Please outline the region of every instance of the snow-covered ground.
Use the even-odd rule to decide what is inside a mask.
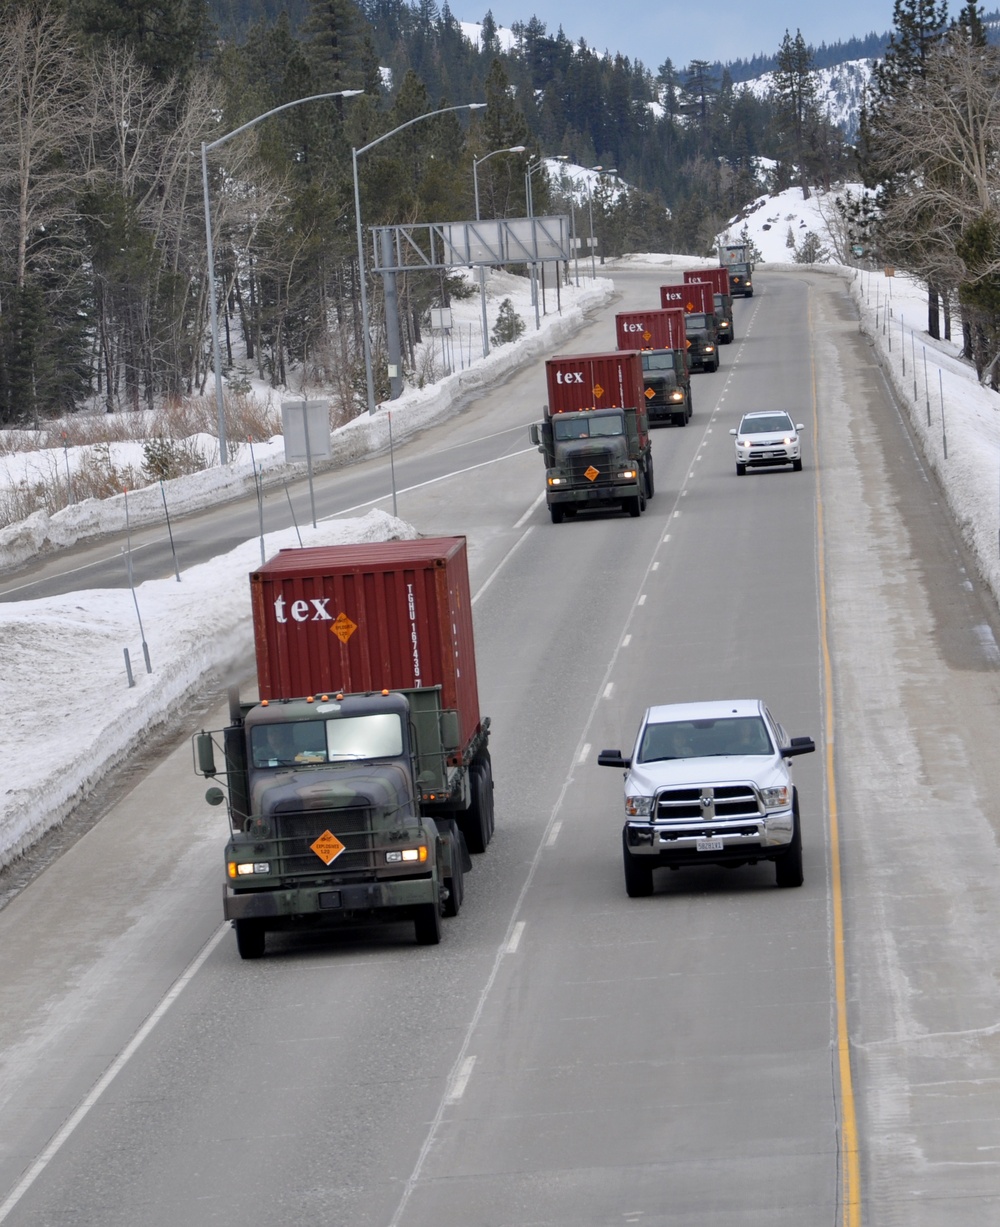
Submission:
[[[168,712],[196,692],[206,673],[247,655],[251,648],[245,577],[260,561],[260,545],[255,539],[205,565],[184,570],[181,581],[153,581],[129,590],[82,591],[62,598],[0,605],[0,641],[3,645],[0,698],[4,712],[5,771],[0,800],[0,864],[4,864],[68,814],[102,776]],[[1000,594],[998,459],[1000,398],[981,387],[953,343],[934,342],[921,331],[927,318],[923,289],[901,276],[831,264],[828,275],[844,278],[858,307],[860,321],[909,415],[993,593]],[[525,336],[435,383],[406,394],[392,405],[394,440],[450,415],[463,394],[491,383],[512,368],[554,352],[578,328],[583,308],[607,300],[612,281],[581,279],[581,287],[563,287],[563,316],[547,315],[536,333],[524,279],[510,278],[509,295],[528,326]],[[9,566],[41,548],[124,527],[123,496],[12,527],[0,534],[0,565]],[[811,228],[824,235],[823,202],[793,192],[760,203],[744,223],[764,259],[758,270],[789,267],[785,234]],[[169,504],[176,512],[217,501],[223,492],[253,484],[249,455],[230,465],[167,483]],[[378,511],[366,517],[300,529],[304,545],[412,536],[413,528]],[[386,413],[343,427],[344,455],[387,449]],[[163,496],[159,485],[129,493],[129,516],[163,519]],[[255,462],[284,473],[280,438],[255,448]],[[697,265],[689,256],[628,256],[624,264]],[[267,553],[299,543],[294,529],[266,536]],[[128,649],[136,685],[128,688],[123,657]],[[147,644],[153,671],[145,672],[142,640]],[[744,222],[730,228],[736,239]]]

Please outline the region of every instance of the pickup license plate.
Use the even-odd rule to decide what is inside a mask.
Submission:
[[[699,852],[718,852],[724,850],[724,845],[722,839],[715,839],[703,838],[697,840],[696,849]]]

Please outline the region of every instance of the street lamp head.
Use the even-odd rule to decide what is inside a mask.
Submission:
[[[596,165],[592,167],[591,166],[590,170],[596,172],[600,172],[604,170],[603,165]]]
[[[352,89],[348,90],[340,91],[340,96],[345,97],[350,97],[362,95],[366,91],[358,89]]]
[[[509,153],[518,153],[526,151],[526,147],[522,145],[516,145],[503,151]]]
[[[488,103],[482,102],[477,102],[479,103],[466,104],[466,108],[472,110],[485,109]]]

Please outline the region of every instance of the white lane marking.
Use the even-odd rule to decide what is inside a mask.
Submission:
[[[662,543],[666,544],[670,541],[671,537],[669,533],[664,535],[662,539]]]
[[[10,1213],[85,1118],[103,1094],[204,964],[230,928],[226,922],[219,928],[172,986],[130,1041],[108,1068],[79,1106],[54,1136],[40,1155],[27,1171],[0,1207],[0,1223],[6,1220]]]
[[[654,571],[658,570],[660,563],[656,561],[652,563],[651,570]]]
[[[610,698],[614,688],[614,682],[609,682],[606,686],[604,690],[603,697],[606,699]]]
[[[639,597],[637,602],[638,606],[644,605],[646,600],[646,594],[639,595]]]
[[[591,747],[590,743],[585,743],[580,752],[577,762],[581,764],[585,763],[589,758]]]
[[[545,846],[550,848],[554,846],[558,837],[562,824],[561,820],[554,823],[551,829]]]
[[[447,1103],[457,1103],[463,1096],[472,1073],[477,1057],[473,1055],[465,1059],[453,1080],[447,1096]]]
[[[513,526],[515,530],[521,528],[526,521],[534,512],[545,499],[545,492],[541,491],[534,501],[525,512]]]
[[[631,640],[631,634],[626,634],[623,638],[622,642],[622,646],[627,647]]]
[[[505,947],[505,954],[514,954],[517,950],[526,925],[525,921],[519,919],[514,926],[513,931]]]

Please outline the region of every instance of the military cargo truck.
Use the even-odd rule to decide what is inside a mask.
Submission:
[[[561,356],[546,360],[546,373],[549,398],[543,422],[530,425],[529,437],[544,456],[546,467],[546,501],[554,525],[582,510],[616,507],[637,518],[654,492],[653,466],[641,355],[638,350]]]
[[[711,287],[705,283],[694,284],[666,285],[660,287],[661,307],[666,308],[682,308],[685,312],[685,328],[688,344],[688,358],[692,370],[718,371],[719,362],[717,320],[714,311],[714,304],[710,312],[705,306],[712,298]]]
[[[726,344],[731,343],[735,334],[730,286],[729,271],[724,267],[683,271],[684,284],[707,282],[712,285],[714,310],[718,323],[718,338],[720,343]]]
[[[262,956],[268,931],[411,920],[419,944],[438,944],[442,917],[459,914],[471,852],[484,852],[493,832],[493,778],[488,746],[490,722],[479,711],[465,538],[449,537],[281,551],[250,576],[259,699],[245,703],[231,693],[229,726],[194,735],[195,771],[224,785],[208,789],[209,804],[227,803],[231,830],[225,851],[224,916],[234,924],[239,954],[245,959]]]
[[[689,361],[687,355],[688,344],[684,324],[684,313],[679,310],[648,310],[616,313],[616,332],[619,349],[630,349],[641,345],[644,385],[650,426],[667,422],[685,427],[693,412]]]

